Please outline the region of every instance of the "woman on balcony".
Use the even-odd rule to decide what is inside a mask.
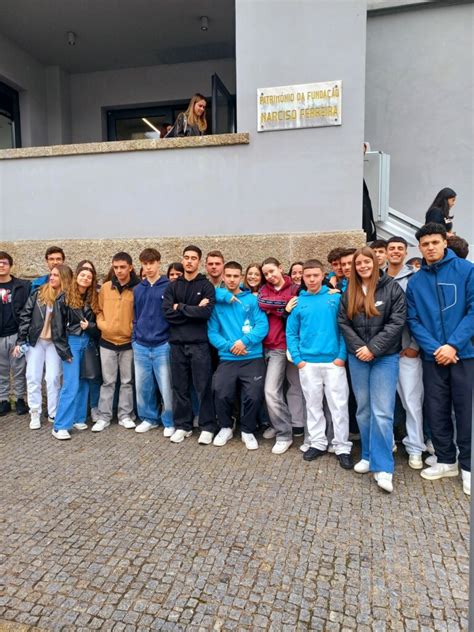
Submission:
[[[191,99],[187,109],[184,113],[179,114],[173,127],[166,136],[166,138],[177,137],[201,136],[207,131],[206,108],[206,98],[202,95],[196,92]]]

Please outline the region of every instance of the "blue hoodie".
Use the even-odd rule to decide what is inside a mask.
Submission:
[[[474,358],[474,346],[471,339],[474,335],[474,265],[468,261],[458,258],[450,249],[446,249],[446,255],[439,261],[428,266],[424,259],[421,269],[409,279],[406,294],[408,310],[408,324],[412,334],[421,348],[425,360],[434,361],[433,353],[442,345],[448,344],[456,348],[458,357],[462,359]]]
[[[147,347],[155,347],[168,342],[169,334],[169,322],[165,319],[162,305],[164,292],[169,283],[167,277],[161,276],[152,286],[147,279],[146,279],[134,287],[134,317],[133,324],[132,341]]]
[[[314,294],[304,289],[299,295],[297,305],[291,312],[287,322],[286,334],[288,350],[295,365],[303,361],[314,363],[330,363],[337,359],[346,360],[347,355],[345,343],[337,323],[337,316],[341,297],[340,293],[329,294],[329,288],[323,285],[319,292]]]
[[[233,295],[227,291],[220,293],[208,324],[208,335],[210,343],[217,349],[220,359],[224,361],[250,360],[263,357],[263,351],[262,342],[268,332],[268,322],[265,313],[260,310],[257,298],[248,290],[241,290],[235,295],[238,301],[229,302]],[[230,349],[238,339],[246,346],[247,354],[242,356],[237,356],[231,353]]]

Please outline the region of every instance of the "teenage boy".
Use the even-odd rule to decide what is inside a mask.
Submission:
[[[472,404],[472,392],[474,380],[474,264],[458,257],[447,248],[446,230],[441,224],[429,223],[420,228],[416,234],[423,260],[421,270],[410,278],[407,289],[408,324],[422,351],[423,378],[425,390],[425,408],[432,435],[432,439],[438,463],[421,471],[422,478],[431,480],[458,475],[452,416],[451,412],[454,407],[457,439],[464,493],[470,495]]]
[[[208,277],[214,288],[223,287],[223,281],[224,259],[222,252],[218,250],[213,250],[208,253],[206,257],[205,266]]]
[[[118,424],[126,428],[135,428],[134,416],[133,379],[132,324],[133,318],[133,288],[140,282],[134,271],[131,256],[125,252],[118,252],[112,259],[113,276],[111,280],[103,284],[98,294],[99,310],[97,317],[97,326],[101,332],[100,353],[102,372],[102,384],[100,390],[97,419],[92,428],[92,432],[101,432],[109,425],[113,415],[113,406],[117,380],[120,375],[120,383],[118,405]]]
[[[262,342],[268,332],[268,323],[266,315],[259,309],[257,298],[248,289],[241,289],[242,275],[242,266],[233,260],[224,265],[223,281],[228,292],[228,300],[217,301],[208,324],[209,341],[218,351],[220,362],[213,379],[213,389],[215,408],[220,429],[213,442],[217,446],[224,446],[233,436],[233,413],[237,392],[241,393],[242,409],[240,419],[242,440],[249,451],[259,448],[254,434],[256,430],[257,418],[263,400],[265,368]]]
[[[191,245],[184,248],[182,261],[184,269],[184,275],[168,285],[164,294],[163,307],[165,316],[170,325],[169,341],[170,345],[171,374],[174,396],[173,404],[175,427],[176,429],[170,440],[174,443],[180,443],[187,437],[191,436],[193,427],[193,411],[190,388],[192,382],[197,396],[199,407],[199,426],[201,430],[198,442],[206,445],[212,443],[216,427],[211,387],[212,373],[211,356],[207,330],[207,323],[211,315],[215,302],[215,291],[213,285],[198,271],[203,253],[199,247]]]
[[[18,415],[27,414],[28,408],[25,402],[26,390],[25,372],[26,368],[25,356],[15,357],[12,354],[16,344],[20,314],[28,298],[30,291],[30,282],[16,278],[11,273],[13,258],[5,251],[0,251],[0,417],[7,414],[12,410],[9,399],[10,393],[10,373],[13,378],[13,392],[16,398],[16,411]]]
[[[387,265],[387,241],[383,239],[377,239],[371,243],[370,247],[374,252],[376,256],[380,270],[385,270]]]
[[[64,264],[65,260],[65,255],[63,249],[58,246],[52,246],[48,247],[45,253],[45,260],[49,271],[51,271],[55,266],[59,265]],[[42,285],[47,282],[49,278],[49,273],[33,280],[31,283],[31,292],[33,292],[37,289]]]
[[[164,294],[169,284],[167,277],[160,274],[161,253],[153,248],[146,248],[141,253],[139,258],[143,271],[144,278],[134,289],[133,307],[134,311],[132,345],[134,360],[138,417],[143,421],[134,430],[138,433],[143,433],[158,427],[160,420],[164,427],[163,435],[169,438],[174,432],[169,339],[169,324],[165,317],[163,308]],[[157,384],[163,401],[161,417],[158,408]]]
[[[408,465],[414,469],[423,469],[422,453],[426,450],[423,433],[423,389],[422,366],[418,344],[411,334],[406,324],[402,338],[402,349],[400,353],[399,370],[397,389],[403,407],[406,412],[406,424],[407,436],[403,439],[403,443],[409,456]],[[414,275],[416,270],[404,264],[407,254],[407,243],[404,238],[393,236],[387,242],[387,257],[388,263],[387,274],[395,280],[401,287],[405,293],[410,276]]]
[[[341,256],[345,249],[338,247],[336,247],[329,252],[327,256],[327,260],[331,267],[332,271],[328,273],[327,278],[329,282],[333,287],[342,291],[347,285],[347,281],[342,270],[341,261]]]
[[[303,290],[299,295],[297,305],[292,311],[288,319],[286,332],[288,349],[294,363],[298,367],[301,385],[306,402],[307,412],[307,435],[305,441],[311,446],[303,455],[303,459],[309,461],[316,459],[327,451],[326,422],[323,409],[323,399],[325,395],[332,419],[334,432],[332,444],[340,464],[344,469],[351,469],[353,465],[351,454],[352,444],[349,440],[349,422],[348,405],[349,389],[346,377],[345,362],[347,357],[346,346],[337,324],[337,316],[341,294],[337,293],[330,294],[330,289],[322,285],[324,277],[324,268],[320,261],[313,259],[305,262],[303,266],[303,280],[307,290]]]
[[[344,279],[341,284],[341,291],[343,292],[347,289],[347,285],[349,281],[351,272],[352,262],[356,248],[347,248],[341,252],[340,261],[341,265],[341,269]]]

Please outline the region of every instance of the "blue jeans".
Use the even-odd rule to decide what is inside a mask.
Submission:
[[[371,471],[393,473],[394,469],[393,449],[393,433],[394,413],[399,367],[399,354],[393,354],[376,358],[370,362],[359,361],[355,355],[349,354],[348,359],[353,388],[357,404],[357,422],[360,430],[362,449],[362,459],[367,460]]]
[[[165,427],[174,427],[172,408],[171,376],[169,354],[169,344],[167,343],[154,347],[146,347],[135,342],[132,344],[134,355],[135,379],[138,415],[141,420],[157,426],[161,421]],[[163,402],[163,407],[161,418],[158,409],[158,397],[156,386],[157,383]]]
[[[88,334],[83,333],[81,336],[68,336],[68,342],[73,355],[72,362],[62,361],[63,373],[63,384],[60,393],[54,424],[54,429],[57,430],[63,429],[70,430],[74,423],[82,423],[86,422],[90,380],[84,379],[80,379],[80,373],[81,361],[84,351],[91,341]]]

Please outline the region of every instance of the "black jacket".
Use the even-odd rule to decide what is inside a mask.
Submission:
[[[170,323],[170,329],[169,344],[187,344],[208,342],[207,324],[215,304],[215,291],[213,286],[204,275],[198,274],[191,282],[182,277],[169,284],[164,293],[163,308],[166,320]],[[198,306],[200,301],[205,298],[209,299],[209,305],[202,307]],[[173,304],[178,304],[178,309],[173,309]]]
[[[346,343],[348,353],[355,354],[360,347],[367,346],[376,358],[400,352],[402,348],[401,342],[402,334],[406,320],[406,304],[405,295],[399,284],[385,274],[382,274],[378,282],[375,293],[375,304],[381,315],[368,318],[364,313],[356,314],[351,321],[347,316],[348,290],[343,294],[340,303],[338,318],[338,323]]]
[[[35,346],[40,336],[44,325],[46,313],[46,305],[39,303],[38,299],[39,287],[29,297],[20,316],[20,320],[18,333],[17,344],[20,345],[28,342],[31,346]]]
[[[17,324],[19,325],[21,313],[29,296],[31,283],[29,281],[20,279],[12,276],[12,311],[13,317]],[[0,333],[3,328],[3,323],[1,318],[2,314],[0,310]]]
[[[52,339],[58,354],[64,361],[74,357],[68,343],[68,335],[80,336],[86,333],[98,340],[100,334],[96,324],[96,317],[90,305],[86,304],[81,308],[75,308],[69,307],[66,303],[64,294],[61,294],[56,300],[53,307],[52,326]],[[80,321],[84,319],[89,322],[87,330],[82,330],[80,326]]]

